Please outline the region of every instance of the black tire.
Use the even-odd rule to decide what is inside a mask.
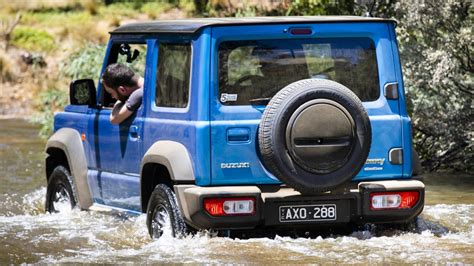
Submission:
[[[67,204],[69,201],[70,208],[73,209],[76,205],[77,202],[73,187],[72,177],[67,168],[61,166],[57,166],[53,171],[50,176],[48,180],[45,207],[46,212],[53,213],[60,212],[65,209],[57,207],[62,205],[67,208]]]
[[[334,81],[318,79],[308,79],[295,82],[280,90],[272,99],[267,106],[263,114],[258,133],[259,147],[263,163],[268,170],[283,182],[304,194],[313,194],[331,190],[348,182],[357,174],[365,163],[371,146],[371,128],[368,115],[358,97],[350,90],[344,86]],[[340,121],[343,130],[338,130]],[[318,133],[325,136],[320,138],[316,136]],[[313,150],[308,153],[308,147]],[[298,140],[297,136],[302,136]]]
[[[169,223],[171,228],[173,237],[181,237],[185,236],[187,232],[187,228],[178,205],[176,197],[173,191],[167,186],[163,184],[158,184],[155,188],[150,197],[147,208],[147,226],[150,236],[156,239],[162,236],[165,223]]]

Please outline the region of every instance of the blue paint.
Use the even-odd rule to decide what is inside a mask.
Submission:
[[[406,112],[403,82],[393,23],[343,23],[299,24],[298,28],[310,29],[312,34],[295,36],[287,33],[291,25],[229,26],[206,27],[194,35],[113,35],[108,44],[102,71],[110,62],[112,45],[121,41],[147,44],[144,97],[142,105],[133,117],[120,125],[113,125],[109,122],[110,108],[90,108],[86,106],[66,106],[65,111],[55,116],[55,130],[66,127],[74,129],[87,136],[84,145],[89,169],[88,174],[89,185],[95,202],[119,209],[126,209],[133,213],[140,211],[140,164],[144,154],[157,140],[170,140],[183,144],[190,156],[195,176],[195,184],[202,186],[258,184],[280,184],[277,179],[263,167],[258,154],[258,128],[265,106],[227,106],[220,103],[218,94],[217,53],[218,46],[222,41],[262,39],[279,40],[352,37],[370,38],[375,45],[379,75],[380,97],[374,101],[363,103],[369,115],[372,126],[372,145],[368,159],[385,158],[382,170],[370,170],[378,166],[366,165],[354,179],[358,181],[411,177],[411,145],[410,120]],[[158,49],[161,42],[174,43],[190,43],[192,52],[191,80],[188,106],[184,108],[167,108],[155,106],[155,85],[157,64],[159,59]],[[384,84],[398,82],[400,100],[387,100],[383,95]],[[393,165],[388,162],[389,149],[403,147],[403,165]],[[247,163],[251,167],[236,169],[222,169],[221,163]],[[99,102],[103,88],[100,82],[97,86],[97,98]]]

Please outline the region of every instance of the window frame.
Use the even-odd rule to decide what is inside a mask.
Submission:
[[[105,70],[110,64],[117,63],[119,56],[119,52],[118,48],[121,44],[125,43],[131,45],[143,45],[145,48],[145,64],[144,68],[145,70],[142,77],[145,79],[147,63],[147,58],[151,50],[149,48],[149,44],[146,39],[142,40],[131,39],[123,38],[119,38],[111,40],[110,44],[110,48],[108,48],[106,62],[104,62],[99,78],[98,87],[97,85],[99,95],[98,99],[98,103],[101,108],[106,109],[113,109],[113,105],[115,105],[116,101],[112,99],[110,95],[105,89],[101,82],[102,75]],[[111,106],[104,106],[105,97],[110,101],[108,102],[114,104]],[[143,106],[143,99],[142,104]]]
[[[194,51],[193,44],[192,40],[160,39],[158,38],[155,43],[154,51],[153,66],[153,85],[151,88],[150,103],[151,101],[151,110],[154,112],[177,113],[187,113],[190,107],[192,90],[193,70],[193,61]],[[157,106],[156,101],[158,76],[157,70],[158,72],[159,58],[160,56],[159,52],[159,48],[161,44],[166,44],[189,45],[190,48],[189,75],[188,93],[187,102],[185,107],[173,107]]]

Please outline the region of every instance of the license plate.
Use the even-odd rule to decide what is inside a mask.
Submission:
[[[279,222],[295,222],[318,221],[329,221],[336,220],[336,204],[320,204],[316,205],[306,205],[284,206],[279,206]]]

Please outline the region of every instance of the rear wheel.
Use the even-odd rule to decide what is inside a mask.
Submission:
[[[76,198],[73,189],[72,181],[72,177],[69,172],[65,167],[61,166],[57,166],[50,175],[47,188],[45,208],[46,211],[51,213],[64,212],[69,211],[76,206]]]
[[[158,184],[155,188],[150,198],[147,209],[147,226],[150,236],[156,239],[161,237],[168,229],[173,237],[183,237],[187,232],[185,223],[178,205],[176,197],[173,191],[167,186],[163,184]]]

